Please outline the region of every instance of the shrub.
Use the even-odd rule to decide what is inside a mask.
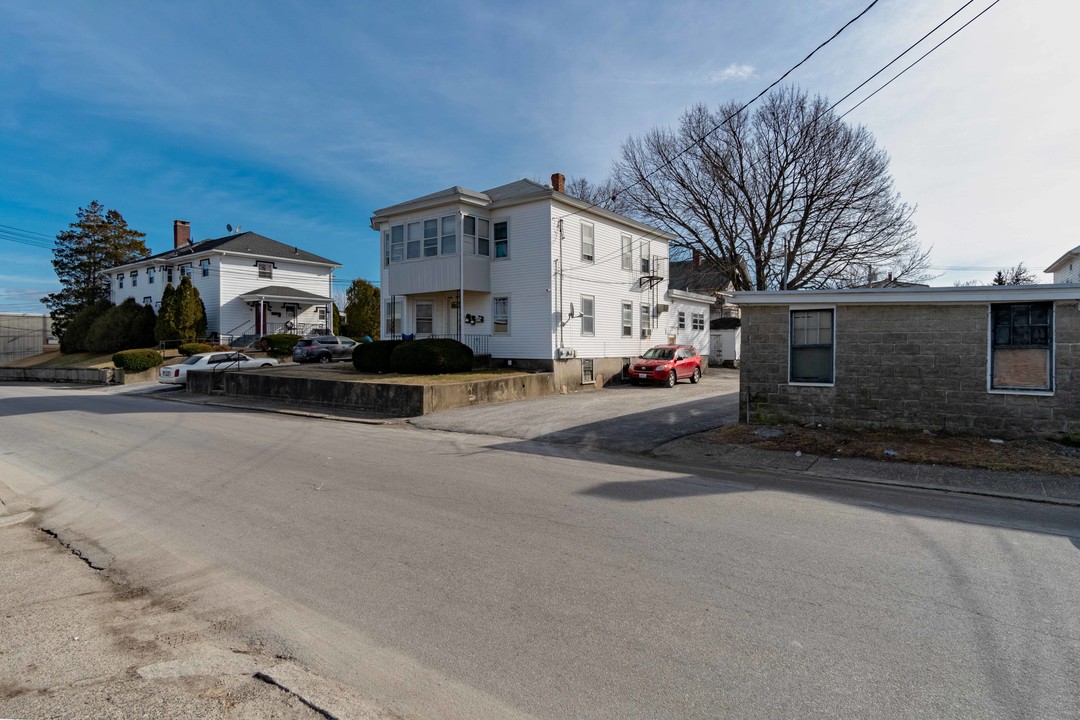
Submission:
[[[155,345],[153,330],[156,321],[156,317],[152,307],[140,304],[131,297],[119,305],[110,308],[93,322],[85,336],[84,343],[86,351],[101,353],[111,353],[134,348],[144,348]]]
[[[74,353],[87,351],[86,342],[86,337],[93,323],[114,306],[109,300],[98,300],[93,304],[78,311],[70,321],[63,335],[60,339],[60,349],[62,353]]]
[[[403,341],[399,340],[386,340],[358,344],[354,349],[352,359],[353,364],[356,369],[363,372],[391,372],[391,357],[394,351]]]
[[[423,339],[400,344],[393,351],[390,362],[391,371],[408,374],[434,374],[464,372],[472,370],[473,352],[467,345],[451,339]]]
[[[178,349],[179,354],[186,356],[190,356],[199,353],[210,352],[214,350],[214,346],[208,344],[195,342],[193,343],[186,343],[179,346]]]
[[[157,351],[149,349],[134,349],[117,352],[112,357],[113,365],[128,372],[141,372],[156,367],[162,363],[162,357]]]
[[[297,342],[302,339],[302,336],[294,334],[283,333],[281,334],[272,334],[263,336],[259,341],[259,346],[265,351],[275,356],[282,355],[291,355],[293,349]]]

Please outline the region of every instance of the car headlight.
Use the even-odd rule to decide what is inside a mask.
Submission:
[[[659,365],[655,367],[656,372],[657,371],[667,371],[668,369],[668,365],[664,364],[665,365]]]

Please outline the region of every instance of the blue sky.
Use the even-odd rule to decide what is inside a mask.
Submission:
[[[189,220],[194,239],[222,236],[227,222],[338,260],[341,280],[378,277],[377,237],[366,225],[372,210],[456,184],[480,190],[524,177],[546,181],[552,172],[602,180],[625,137],[676,121],[688,105],[749,99],[863,8],[870,0],[533,3],[501,2],[418,3],[322,2],[46,2],[11,0],[0,10],[0,224],[52,237],[74,220],[76,209],[95,199],[121,212],[155,252],[170,247],[173,219]],[[1022,262],[1038,272],[1080,241],[1064,220],[1080,190],[1080,138],[1075,131],[1080,84],[1080,54],[1072,36],[1080,11],[1062,0],[1005,0],[847,119],[867,126],[891,155],[893,177],[905,200],[918,206],[915,219],[942,283],[992,277],[994,269]],[[884,0],[790,78],[811,93],[839,98],[964,2]],[[48,250],[0,239],[0,312],[42,312],[36,297],[57,287]],[[977,0],[949,26],[951,30],[993,1]]]

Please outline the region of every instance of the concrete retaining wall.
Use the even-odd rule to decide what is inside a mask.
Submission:
[[[116,377],[121,372],[111,368],[103,369],[57,368],[18,368],[0,367],[0,381],[8,382],[13,381],[69,383],[88,384],[109,384],[117,381]]]
[[[534,374],[430,386],[382,383],[346,382],[328,379],[278,376],[272,373],[230,372],[226,373],[192,372],[188,374],[187,391],[193,393],[269,399],[295,405],[328,407],[380,413],[401,417],[413,417],[436,411],[472,405],[545,396],[555,392],[551,374]]]

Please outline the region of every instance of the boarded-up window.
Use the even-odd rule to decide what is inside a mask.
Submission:
[[[830,308],[821,310],[803,310],[791,312],[790,343],[790,368],[789,381],[795,383],[833,383],[833,312]]]
[[[1053,316],[1052,303],[1019,303],[1015,304],[996,304],[991,306],[991,385],[993,389],[1052,390],[1051,357]]]

